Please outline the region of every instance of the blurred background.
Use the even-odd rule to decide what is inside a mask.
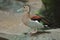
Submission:
[[[59,0],[0,0],[0,10],[6,11],[10,11],[19,13],[23,13],[23,11],[21,8],[24,7],[22,6],[26,4],[24,3],[26,3],[31,6],[31,13],[33,14],[34,13],[38,15],[43,16],[51,23],[50,27],[56,27],[60,28],[60,13],[59,8],[60,10],[60,4],[59,6],[60,2]],[[16,10],[21,9],[22,11],[18,11]]]
[[[46,18],[51,25],[50,26],[51,28],[60,28],[60,0],[0,0],[0,12],[2,10],[3,11],[15,12],[16,13],[22,14],[23,13],[23,9],[21,9],[25,5],[25,3],[31,6],[31,11],[30,11],[32,14],[36,14],[36,15],[42,16],[42,17]],[[60,35],[59,35],[60,33],[57,32],[54,32],[51,34],[48,35],[48,34],[47,35],[39,35],[38,37],[36,37],[36,40],[44,40],[43,37],[44,36],[44,38],[46,38],[45,40],[52,40],[52,38],[56,38],[57,40],[60,40]],[[9,37],[5,34],[5,36],[2,34],[5,37],[6,36],[8,38],[10,37],[10,40],[12,38],[12,40],[18,40],[19,39],[19,40],[28,40],[28,39],[33,40],[31,39],[31,36],[27,35],[20,36],[21,35],[17,36],[17,35],[11,35],[11,37],[10,37],[10,34]],[[53,40],[55,40],[55,39],[53,39]],[[59,31],[59,30],[56,30]],[[1,37],[1,34],[0,34]],[[54,33],[56,33],[54,34]],[[57,34],[55,35],[55,34]],[[53,37],[52,36],[53,35]],[[49,36],[47,37],[47,36]],[[13,37],[15,37],[13,38]],[[21,39],[21,38],[23,38]],[[54,35],[53,34],[54,34]],[[29,37],[28,36],[29,36]],[[24,37],[24,38],[23,37]],[[33,38],[33,37],[32,37]],[[35,38],[35,37],[34,37]],[[39,39],[40,38],[40,39]]]

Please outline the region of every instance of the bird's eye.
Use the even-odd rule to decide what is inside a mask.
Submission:
[[[24,6],[24,8],[25,8],[25,7]]]

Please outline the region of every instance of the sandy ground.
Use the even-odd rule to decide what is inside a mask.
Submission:
[[[19,34],[25,32],[27,32],[29,28],[28,26],[27,28],[27,26],[23,24],[21,18],[24,16],[21,16],[21,14],[10,12],[0,11],[0,32],[2,33],[6,33]]]

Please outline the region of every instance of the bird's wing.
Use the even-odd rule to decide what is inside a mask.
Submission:
[[[39,23],[40,22],[30,20],[28,23],[28,26],[32,28],[43,28],[44,27],[43,24]]]

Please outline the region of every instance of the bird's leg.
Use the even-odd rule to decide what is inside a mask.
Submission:
[[[32,30],[32,31],[28,33],[24,33],[25,35],[28,34],[32,35],[33,34],[37,33],[37,30]]]
[[[52,32],[44,31],[37,31],[33,33],[31,33],[31,36],[36,36],[42,34],[48,33],[48,34]]]
[[[31,34],[34,34],[38,31],[36,30],[31,30],[33,31],[29,33]]]

